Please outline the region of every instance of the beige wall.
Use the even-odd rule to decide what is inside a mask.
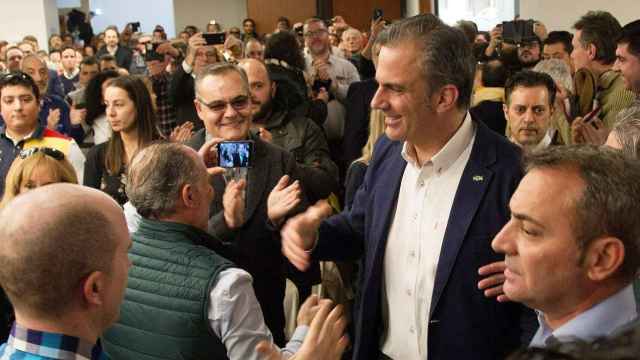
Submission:
[[[241,22],[247,15],[246,0],[174,0],[174,9],[176,32],[180,32],[186,25],[194,25],[203,30],[208,22],[213,19],[222,24],[224,28],[235,26],[241,27]]]
[[[579,1],[571,0],[520,0],[520,13],[522,18],[532,18],[542,21],[546,26],[549,31],[554,30],[571,30],[572,25],[584,14],[590,10],[606,10],[613,14],[623,26],[629,22],[640,18],[640,0],[583,0]]]

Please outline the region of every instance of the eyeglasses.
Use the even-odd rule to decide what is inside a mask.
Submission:
[[[208,103],[201,99],[197,97],[197,101],[212,111],[218,113],[224,112],[229,104],[234,110],[239,111],[246,109],[249,105],[250,99],[247,95],[242,95],[236,97],[229,102],[221,101],[215,101]]]
[[[65,159],[64,153],[58,150],[53,148],[43,147],[38,148],[34,148],[24,149],[20,151],[19,156],[23,160],[39,152],[40,152],[55,159],[56,160],[61,161]]]
[[[308,32],[304,33],[304,37],[318,37],[323,35],[327,33],[328,31],[325,29],[317,29],[319,30],[311,31],[306,31]]]

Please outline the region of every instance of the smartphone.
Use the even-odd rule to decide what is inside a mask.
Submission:
[[[207,45],[223,45],[226,39],[226,34],[223,32],[219,33],[203,33],[202,35],[205,40]]]
[[[252,166],[253,149],[254,145],[253,141],[224,141],[219,143],[217,148],[218,154],[218,166],[225,168],[247,168]]]
[[[379,8],[375,8],[377,9],[374,9],[372,19],[375,21],[383,17],[383,10]]]

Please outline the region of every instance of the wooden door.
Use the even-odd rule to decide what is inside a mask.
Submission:
[[[349,25],[362,31],[369,31],[374,8],[379,8],[383,10],[384,18],[388,20],[393,20],[401,18],[401,14],[402,8],[401,1],[397,0],[333,0],[333,15],[341,15]]]
[[[261,34],[274,32],[277,20],[281,16],[286,16],[291,21],[291,25],[297,22],[303,22],[307,19],[316,15],[316,0],[247,0],[247,9],[248,17],[256,21],[258,32]]]

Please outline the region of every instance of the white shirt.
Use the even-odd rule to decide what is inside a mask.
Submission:
[[[359,74],[357,69],[350,61],[330,53],[328,61],[329,65],[328,73],[333,82],[335,82],[337,86],[337,91],[333,94],[340,102],[345,102],[350,84],[360,80]],[[305,57],[306,67],[308,70],[311,77],[315,78],[316,71],[312,64],[313,64],[313,58],[309,53]]]
[[[350,62],[331,53],[328,60],[329,66],[328,72],[332,82],[336,84],[336,90],[333,94],[335,99],[329,101],[327,105],[327,118],[323,125],[328,140],[338,140],[342,139],[344,132],[344,124],[346,117],[346,109],[344,105],[348,92],[349,87],[352,83],[360,80],[359,74],[355,66]],[[313,57],[309,54],[305,56],[306,66],[312,79],[315,78],[316,70],[312,65],[313,61]],[[330,89],[325,90],[330,91]]]
[[[384,261],[382,302],[384,331],[381,340],[381,351],[392,359],[427,359],[428,323],[434,284],[440,253],[453,203],[463,171],[468,161],[475,138],[476,127],[467,113],[462,125],[447,143],[432,159],[421,165],[415,162],[415,150],[412,145],[405,142],[402,152],[403,158],[408,162],[402,178],[398,200],[386,247]]]

